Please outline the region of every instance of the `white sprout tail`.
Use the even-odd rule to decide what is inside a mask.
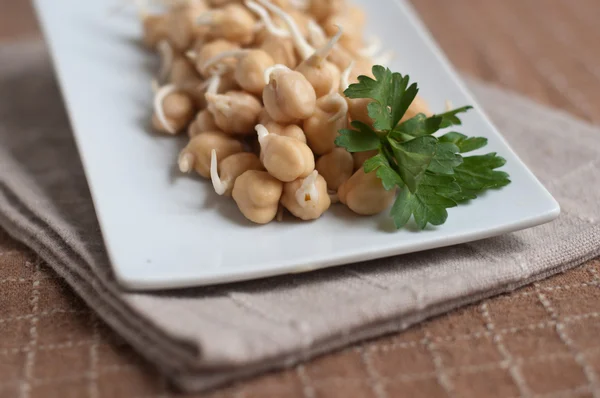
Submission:
[[[161,63],[158,75],[161,82],[165,82],[166,81],[171,70],[174,58],[174,52],[172,47],[167,40],[164,39],[159,41],[157,45],[157,49],[160,55],[161,59]]]
[[[453,108],[453,103],[448,99],[446,100],[445,101],[445,112],[448,112],[452,110]]]
[[[327,105],[335,105],[338,109],[328,120],[329,123],[332,123],[344,117],[347,117],[348,111],[349,110],[348,103],[344,97],[340,93],[335,92],[328,94],[325,98]]]
[[[247,54],[252,50],[248,49],[237,49],[235,50],[231,50],[222,52],[212,58],[211,58],[204,63],[201,68],[203,70],[208,70],[212,66],[228,58],[239,58]]]
[[[351,73],[355,66],[356,62],[352,60],[348,67],[341,73],[340,80],[340,91],[343,92],[348,88],[350,84],[349,80]]]
[[[358,51],[359,55],[366,57],[374,57],[377,53],[381,51],[382,45],[382,43],[378,36],[372,36],[371,37],[367,46],[363,48]]]
[[[315,59],[319,62],[327,58],[330,53],[333,49],[341,37],[343,33],[343,29],[340,25],[336,25],[338,32],[323,46],[315,51],[311,58]]]
[[[218,173],[218,163],[216,150],[212,148],[211,153],[211,158],[210,173],[212,184],[214,189],[217,194],[222,196],[227,190],[229,188],[227,183],[222,182]]]
[[[188,173],[193,169],[195,161],[195,157],[192,153],[188,152],[184,149],[180,154],[179,158],[178,159],[178,164],[179,170],[183,173]]]
[[[257,3],[251,0],[246,0],[245,4],[250,10],[254,12],[260,17],[262,22],[269,33],[275,36],[282,38],[289,38],[290,34],[287,30],[276,26],[266,9]]]
[[[266,68],[263,74],[263,77],[266,85],[267,83],[267,86],[270,82],[271,75],[274,71],[278,70],[282,70],[291,71],[291,69],[284,65],[280,64],[276,64],[272,66],[267,68]]]
[[[300,188],[296,191],[295,195],[297,202],[300,206],[304,208],[310,206],[316,206],[319,200],[319,193],[316,185],[318,173],[315,169],[309,176],[304,179]]]
[[[269,135],[270,134],[268,130],[264,125],[260,124],[259,124],[255,126],[255,130],[256,130],[258,136],[258,140],[262,150],[263,148],[264,150],[264,146],[266,143],[266,139]]]
[[[395,55],[393,51],[391,50],[382,54],[374,59],[373,62],[376,65],[388,66],[389,64],[393,59]]]
[[[310,19],[308,23],[308,28],[309,36],[310,40],[314,46],[321,46],[325,44],[327,40],[327,37],[321,26],[314,20]]]
[[[267,0],[258,0],[264,7],[268,9],[276,15],[282,19],[288,28],[291,34],[292,39],[302,59],[305,60],[309,58],[315,51],[315,50],[306,40],[303,36],[298,27],[296,23],[290,15],[285,12],[280,8],[276,6]]]
[[[168,121],[164,112],[163,103],[165,97],[177,91],[177,86],[173,84],[168,84],[161,87],[156,91],[153,103],[154,107],[154,111],[156,115],[158,120],[165,129],[171,134],[176,134],[177,132],[175,128]]]

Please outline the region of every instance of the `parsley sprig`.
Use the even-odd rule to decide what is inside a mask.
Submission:
[[[487,139],[482,137],[468,137],[460,133],[452,131],[440,136],[433,136],[441,130],[462,124],[459,115],[468,111],[472,106],[466,106],[428,117],[422,113],[406,120],[402,119],[419,91],[416,83],[409,84],[409,76],[393,73],[387,68],[376,65],[372,69],[375,79],[365,76],[359,76],[358,83],[350,85],[344,93],[349,99],[372,99],[368,106],[368,113],[373,122],[369,125],[359,121],[353,121],[350,129],[342,129],[336,141],[337,145],[345,148],[350,152],[361,152],[377,150],[377,154],[364,163],[365,173],[375,172],[386,190],[399,189],[399,193],[390,213],[397,228],[405,226],[412,217],[419,228],[424,229],[428,224],[437,225],[444,224],[448,216],[447,209],[476,198],[486,190],[506,186],[511,182],[507,173],[496,170],[505,164],[505,160],[495,153],[477,156],[461,156],[466,153],[479,149],[487,145]]]

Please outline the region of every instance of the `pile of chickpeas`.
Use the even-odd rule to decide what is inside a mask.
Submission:
[[[154,86],[155,93],[152,125],[158,132],[174,135],[187,132],[190,140],[179,156],[178,165],[182,173],[195,172],[212,182],[216,194],[233,197],[245,218],[263,225],[281,217],[284,208],[301,220],[318,219],[334,202],[341,202],[359,215],[372,215],[386,210],[394,200],[396,192],[385,190],[375,173],[364,173],[362,166],[365,160],[374,155],[373,151],[352,154],[334,144],[339,130],[348,127],[352,119],[372,124],[367,111],[368,99],[346,99],[342,92],[361,75],[371,76],[372,65],[389,62],[389,54],[377,55],[380,49],[376,39],[367,44],[363,38],[365,15],[361,9],[342,0],[171,0],[163,13],[151,14],[140,8],[146,45],[160,54],[161,68]],[[430,111],[419,97],[411,106],[405,118]]]

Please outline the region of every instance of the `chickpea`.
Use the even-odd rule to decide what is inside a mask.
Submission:
[[[204,132],[192,138],[186,147],[181,151],[178,161],[178,165],[181,172],[188,173],[193,169],[200,175],[205,178],[210,178],[211,150],[215,150],[220,159],[224,159],[229,156],[244,151],[242,142],[221,132],[215,131]]]
[[[191,138],[204,132],[211,131],[218,131],[219,129],[215,122],[214,118],[210,112],[206,108],[197,114],[195,120],[190,126],[188,130],[188,136]]]
[[[245,172],[249,170],[265,170],[259,159],[254,153],[241,152],[231,155],[219,162],[217,158],[216,150],[211,150],[211,180],[216,193],[219,195],[231,196],[236,179]]]
[[[202,69],[207,70],[213,65],[224,59],[234,57],[239,60],[234,72],[234,78],[241,88],[252,94],[259,95],[261,94],[266,84],[264,78],[264,73],[266,69],[274,65],[274,61],[269,54],[262,50],[239,49],[241,50],[227,51],[222,53],[208,61]]]
[[[156,48],[160,41],[166,38],[167,34],[167,15],[148,15],[145,11],[141,11],[140,16],[142,20],[143,38],[143,42],[146,47],[152,49]]]
[[[341,185],[338,191],[339,200],[350,208],[354,212],[360,215],[374,215],[382,212],[389,208],[395,199],[396,193],[395,189],[388,191],[382,185],[381,180],[377,177],[376,172],[366,174],[361,167],[345,183]]]
[[[365,23],[364,14],[360,9],[354,7],[342,12],[331,15],[323,23],[323,28],[328,36],[333,36],[337,30],[337,26],[347,27],[348,28],[340,38],[339,42],[342,47],[352,52],[356,52],[356,50],[363,47],[363,36]],[[359,10],[357,11],[352,11],[350,10]]]
[[[284,184],[281,200],[282,205],[295,216],[305,221],[317,219],[330,207],[331,201],[327,191],[327,185],[324,178],[315,170],[308,177],[295,180]]]
[[[378,151],[376,150],[370,150],[372,151],[358,152],[352,153],[353,160],[354,162],[354,170],[357,170],[363,167],[365,161],[376,155],[377,155]]]
[[[337,67],[326,59],[329,54],[341,36],[342,32],[341,28],[338,33],[326,44],[322,48],[315,50],[306,40],[291,16],[279,8],[269,3],[265,0],[259,0],[270,10],[283,20],[290,32],[293,41],[301,57],[302,61],[296,70],[304,75],[311,84],[315,90],[317,98],[327,94],[333,91],[337,91],[339,86],[340,73]]]
[[[257,125],[256,128],[261,148],[261,154],[264,166],[269,173],[279,180],[285,182],[290,182],[300,178],[306,177],[314,170],[315,166],[314,155],[308,146],[304,143],[294,138],[272,134],[262,125]]]
[[[257,98],[243,91],[230,91],[225,94],[206,94],[206,98],[208,105],[208,109],[214,117],[216,125],[224,132],[230,134],[252,134],[254,126],[257,124],[259,114],[262,110],[262,105]]]
[[[335,191],[353,175],[354,171],[354,167],[353,158],[351,154],[343,148],[334,148],[330,153],[329,153],[320,157],[316,163],[316,169],[319,173],[326,180],[328,190]]]
[[[322,155],[332,151],[336,147],[335,143],[339,130],[347,127],[348,104],[345,98],[337,93],[333,93],[318,99],[315,113],[309,118],[304,121],[304,132],[307,138],[308,144],[315,154]]]
[[[294,45],[291,40],[289,32],[275,25],[266,9],[255,2],[251,0],[246,0],[245,5],[259,16],[264,26],[263,32],[256,35],[256,39],[261,49],[271,56],[275,64],[282,64],[290,68],[295,68],[298,62],[295,52]]]
[[[268,82],[263,91],[263,101],[266,109],[272,119],[278,122],[284,123],[288,123],[298,119],[305,119],[309,117],[314,113],[316,105],[316,94],[313,87],[305,76],[282,65],[276,65],[265,71],[265,81]]]
[[[166,37],[175,50],[179,52],[183,52],[190,48],[195,38],[194,20],[188,12],[187,7],[177,7],[166,15]]]
[[[206,70],[203,66],[207,65],[208,61],[222,53],[222,52],[239,50],[240,48],[238,44],[222,39],[218,39],[207,43],[198,42],[195,47],[195,50],[190,54],[194,60],[196,68],[202,76],[207,77],[215,73],[215,69],[219,69],[217,67]],[[237,59],[233,58],[229,58],[220,62],[220,63],[231,69],[238,63]]]
[[[171,67],[169,71],[169,75],[168,79],[170,82],[179,86],[188,85],[196,85],[201,84],[200,76],[196,70],[193,64],[185,57],[181,56],[177,56],[173,59]]]
[[[232,196],[243,215],[249,220],[258,224],[266,224],[273,220],[276,216],[279,208],[279,203],[283,190],[283,183],[278,180],[265,171],[248,170],[237,178],[233,187]]]
[[[368,104],[373,100],[365,98],[346,98],[348,105],[348,110],[351,121],[359,121],[369,125],[370,125],[374,122],[368,114]],[[340,91],[344,91],[350,85],[349,80],[351,75],[356,69],[356,65],[353,60],[341,74]]]
[[[304,75],[314,88],[318,98],[328,94],[339,90],[340,76],[340,72],[336,65],[326,60],[329,55],[342,34],[341,28],[336,35],[324,46],[318,50],[311,56],[297,67],[296,70]]]
[[[296,139],[306,144],[307,142],[306,136],[303,130],[298,126],[294,124],[287,125],[285,126],[273,121],[266,123],[265,126],[270,134],[274,134],[288,137]]]
[[[413,101],[410,105],[407,111],[401,120],[403,122],[421,113],[425,114],[427,117],[434,116],[430,109],[427,103],[421,96],[417,95]]]
[[[193,118],[195,110],[195,105],[190,96],[180,90],[174,85],[170,84],[158,89],[155,95],[154,104],[154,114],[152,120],[153,127],[158,131],[169,134],[176,134],[182,131],[190,123]]]
[[[232,3],[226,5],[222,8],[212,10],[203,14],[197,21],[198,24],[210,26],[209,32],[209,36],[216,39],[224,39],[242,45],[248,45],[253,41],[255,29],[256,21],[252,13],[245,7],[242,4]]]
[[[323,21],[333,15],[340,13],[346,5],[344,0],[309,0],[308,5],[308,12],[318,21]]]

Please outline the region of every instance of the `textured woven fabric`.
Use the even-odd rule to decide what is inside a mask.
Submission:
[[[185,389],[200,390],[264,371],[293,364],[312,356],[362,339],[405,328],[423,319],[463,304],[525,284],[579,264],[598,255],[600,232],[596,219],[600,206],[598,191],[600,177],[595,173],[599,156],[598,131],[559,113],[549,111],[523,100],[480,85],[472,85],[479,99],[516,150],[562,203],[563,213],[556,222],[530,230],[480,242],[306,274],[219,287],[205,288],[159,294],[127,294],[117,287],[105,255],[87,187],[60,99],[45,53],[36,45],[27,47],[5,47],[0,50],[0,60],[20,59],[18,63],[3,63],[0,75],[0,147],[0,225],[39,253],[101,317],[147,358]],[[567,141],[560,139],[566,131],[571,139]]]

